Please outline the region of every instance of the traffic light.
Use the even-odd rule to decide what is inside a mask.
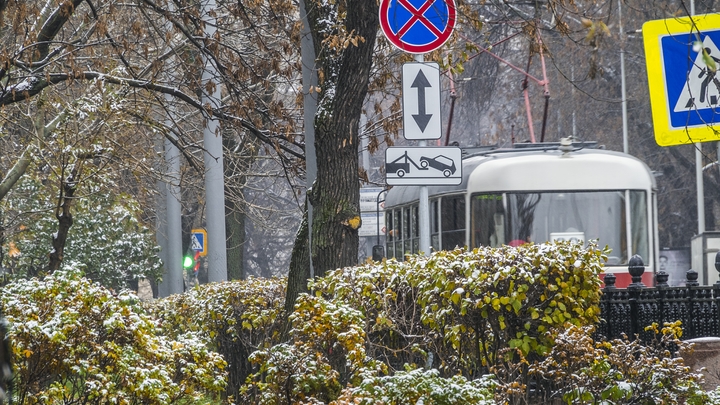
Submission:
[[[194,272],[197,273],[200,264],[199,259],[200,255],[200,251],[195,251],[194,256],[186,255],[183,260],[183,267],[186,269],[194,268],[193,269]]]

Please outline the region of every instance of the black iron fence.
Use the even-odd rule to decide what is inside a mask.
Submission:
[[[596,333],[607,339],[621,338],[623,334],[629,337],[637,335],[644,341],[652,337],[652,332],[645,331],[645,327],[656,323],[660,326],[667,322],[681,321],[683,331],[682,340],[701,337],[720,336],[720,282],[710,286],[700,286],[698,282],[698,273],[692,269],[687,272],[685,286],[671,287],[667,284],[668,274],[662,271],[655,274],[655,287],[647,287],[642,284],[641,279],[644,269],[641,257],[636,255],[631,258],[629,265],[629,271],[632,277],[632,284],[623,289],[615,287],[615,276],[609,273],[604,278],[605,285],[601,302],[601,320]],[[715,267],[720,272],[720,251],[716,257]]]

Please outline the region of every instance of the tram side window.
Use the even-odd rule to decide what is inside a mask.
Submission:
[[[639,254],[642,258],[649,257],[649,245],[647,236],[649,232],[648,227],[647,214],[647,196],[645,192],[641,191],[630,191],[630,201],[632,224],[632,246],[635,254]]]
[[[410,208],[411,214],[411,253],[415,254],[418,253],[419,239],[419,225],[418,206],[413,206]]]
[[[397,259],[402,260],[404,256],[404,253],[402,241],[403,237],[402,229],[402,218],[400,209],[395,209],[393,216],[393,221],[395,233],[394,241],[394,254]]]
[[[402,210],[403,214],[403,219],[402,224],[403,230],[402,235],[403,233],[403,240],[404,242],[402,251],[403,255],[411,252],[411,238],[412,240],[411,231],[410,208],[405,206]]]
[[[471,219],[472,226],[471,243],[471,247],[488,246],[497,247],[505,242],[505,217],[502,194],[482,194],[472,196]]]
[[[387,210],[385,214],[386,240],[386,246],[387,252],[386,257],[394,257],[394,233],[395,233],[393,225],[393,210]]]
[[[430,204],[430,209],[431,245],[434,250],[440,250],[439,229],[439,224],[438,220],[439,218],[438,214],[439,200],[433,200]]]
[[[446,197],[442,199],[441,204],[442,250],[451,250],[458,246],[465,246],[465,203],[464,196],[460,195],[461,196]]]

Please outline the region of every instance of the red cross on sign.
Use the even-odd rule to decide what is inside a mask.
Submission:
[[[390,42],[402,50],[411,53],[428,53],[442,46],[449,38],[454,28],[456,14],[454,0],[381,0],[380,9],[380,21],[383,32]]]

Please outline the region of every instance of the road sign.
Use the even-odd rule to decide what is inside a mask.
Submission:
[[[459,185],[462,181],[462,160],[461,149],[456,147],[388,147],[386,151],[386,184],[391,185]]]
[[[430,52],[442,46],[448,39],[452,33],[455,23],[455,5],[454,0],[381,0],[380,7],[380,20],[382,31],[391,43],[403,51],[417,54]]]
[[[207,252],[207,234],[205,229],[192,229],[191,234],[191,241],[190,246],[191,250],[198,252],[200,256],[206,256]]]
[[[439,65],[433,62],[427,63],[414,62],[403,64],[402,83],[403,117],[403,128],[404,138],[412,140],[437,139],[442,137],[440,94],[440,74]]]
[[[380,211],[379,214],[374,212],[365,212],[361,213],[362,222],[361,226],[358,230],[358,235],[362,237],[373,237],[378,236],[378,231],[381,236],[385,234],[385,215],[384,211]]]
[[[656,142],[661,146],[667,146],[720,140],[720,136],[715,131],[714,127],[720,126],[720,72],[716,73],[712,66],[708,66],[708,60],[712,60],[718,69],[720,66],[720,14],[708,14],[689,17],[650,21],[643,25],[643,32],[650,97]]]
[[[379,210],[381,213],[384,209],[384,203],[383,205],[384,198],[379,195],[386,190],[382,187],[361,187],[360,190],[360,212],[372,212],[374,213]]]

